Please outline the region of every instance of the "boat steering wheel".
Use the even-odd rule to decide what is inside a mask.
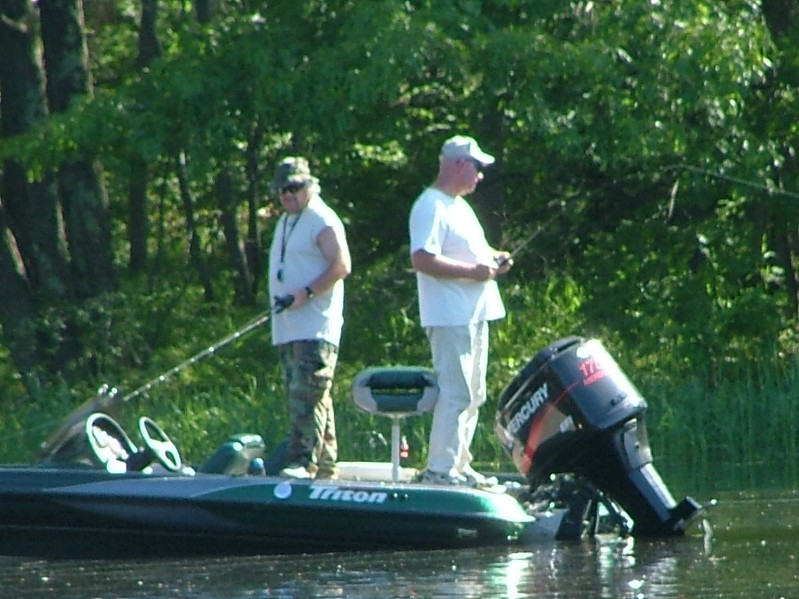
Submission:
[[[119,424],[111,416],[101,412],[96,412],[89,416],[84,425],[84,430],[89,447],[95,460],[105,469],[111,471],[123,471],[130,456],[137,452],[137,448]]]
[[[182,467],[182,460],[178,450],[175,444],[155,421],[148,417],[143,416],[138,419],[138,427],[146,448],[159,463],[169,471],[174,472],[180,471]]]

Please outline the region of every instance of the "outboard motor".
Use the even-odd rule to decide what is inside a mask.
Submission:
[[[500,395],[495,431],[519,470],[534,488],[553,474],[570,472],[584,476],[621,506],[634,521],[632,533],[636,536],[666,536],[683,534],[688,523],[702,508],[689,496],[677,504],[654,467],[644,421],[646,402],[599,340],[570,337],[559,340],[542,350],[525,366]]]

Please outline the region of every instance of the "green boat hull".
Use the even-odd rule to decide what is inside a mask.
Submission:
[[[93,470],[26,467],[0,467],[0,554],[67,558],[241,555],[381,549],[434,549],[516,544],[527,538],[526,533],[536,520],[511,495],[461,488],[438,487],[413,483],[386,483],[347,481],[306,481],[257,476],[234,476],[210,474],[156,476],[137,473],[114,474]]]

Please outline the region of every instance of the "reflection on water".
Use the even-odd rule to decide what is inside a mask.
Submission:
[[[605,538],[577,543],[544,543],[516,549],[496,548],[463,551],[391,552],[221,559],[106,562],[41,561],[0,557],[0,597],[169,598],[196,597],[210,599],[263,598],[464,598],[505,597],[511,599],[547,597],[629,598],[724,597],[768,598],[795,597],[799,573],[799,496],[793,493],[749,494],[722,496],[710,516],[712,527],[705,531],[699,526],[688,538],[650,541]]]
[[[47,594],[62,597],[235,597],[341,597],[364,598],[391,597],[498,597],[517,598],[553,596],[611,597],[641,597],[647,586],[657,585],[665,589],[676,576],[674,552],[678,547],[665,544],[659,548],[664,554],[654,559],[647,557],[643,569],[636,569],[636,543],[604,541],[564,545],[548,544],[517,552],[490,550],[385,553],[217,560],[107,563],[93,562],[81,565],[64,562],[7,561],[2,571],[3,588],[25,589],[18,596],[38,597]]]

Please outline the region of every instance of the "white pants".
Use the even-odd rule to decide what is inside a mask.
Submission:
[[[438,378],[439,396],[434,409],[429,442],[428,469],[435,472],[455,474],[469,464],[472,458],[470,446],[476,430],[480,406],[486,402],[486,373],[488,358],[489,327],[487,322],[483,322],[462,326],[428,327],[426,331],[431,347],[433,366]]]

